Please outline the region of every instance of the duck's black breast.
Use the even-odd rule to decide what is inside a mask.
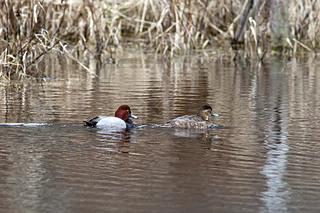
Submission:
[[[126,128],[129,129],[134,127],[135,126],[134,122],[130,119],[129,118],[126,122],[125,120],[126,126]]]

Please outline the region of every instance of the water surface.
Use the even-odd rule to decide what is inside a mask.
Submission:
[[[320,73],[318,60],[313,58],[287,60],[274,57],[268,58],[262,64],[243,60],[234,61],[221,59],[213,53],[207,56],[195,55],[168,60],[142,54],[120,58],[115,64],[104,64],[99,68],[93,60],[88,63],[95,76],[84,70],[76,64],[63,58],[49,57],[37,68],[44,70],[47,77],[45,81],[6,85],[0,87],[1,104],[0,124],[0,207],[2,211],[13,212],[166,212],[317,212],[320,208],[320,163],[319,159],[320,117]],[[129,104],[134,114],[139,116],[137,128],[129,131],[110,131],[83,127],[82,121],[97,115],[112,115],[120,104]],[[213,121],[221,126],[211,130],[190,130],[163,128],[153,124],[161,124],[177,116],[195,113],[203,103],[209,103],[220,116]]]

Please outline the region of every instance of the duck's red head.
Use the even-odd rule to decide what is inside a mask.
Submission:
[[[128,117],[138,118],[132,114],[131,111],[130,107],[127,105],[121,105],[117,110],[115,113],[115,117],[121,118],[122,120],[126,121],[130,118]]]

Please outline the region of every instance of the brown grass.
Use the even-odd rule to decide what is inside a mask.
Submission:
[[[58,0],[52,1],[46,0],[34,1],[22,0],[18,1],[2,0],[0,4],[0,77],[4,79],[19,79],[31,76],[39,76],[43,74],[32,67],[49,51],[57,51],[61,53],[65,53],[76,60],[92,55],[99,61],[102,55],[107,55],[112,62],[116,54],[121,54],[123,48],[133,45],[137,45],[163,55],[171,56],[188,53],[192,50],[208,48],[214,46],[223,46],[235,39],[236,31],[241,27],[240,48],[250,52],[252,56],[258,54],[261,59],[268,50],[268,44],[270,39],[269,1],[261,0],[255,11],[250,11],[242,27],[240,23],[244,15],[247,1],[233,0],[200,0],[196,1],[186,0],[87,0],[80,1],[72,0]],[[320,1],[312,0],[294,0],[289,2],[288,17],[290,34],[287,41],[290,54],[306,51],[315,51],[319,48],[320,28],[319,18],[320,14]]]

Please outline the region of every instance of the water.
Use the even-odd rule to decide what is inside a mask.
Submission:
[[[99,70],[93,60],[88,63],[97,76],[92,75],[71,61],[61,58],[48,57],[38,68],[46,71],[46,82],[25,82],[20,84],[2,85],[0,89],[1,102],[0,123],[0,209],[4,212],[292,212],[318,212],[320,208],[320,136],[319,113],[320,105],[320,73],[318,60],[312,58],[287,60],[271,57],[262,64],[222,59],[213,54],[206,57],[196,54],[191,57],[183,57],[172,60],[158,59],[145,54],[129,55],[112,64],[104,64]],[[83,127],[82,121],[97,115],[112,115],[120,104],[129,104],[134,114],[138,116],[139,127],[129,131],[109,131]],[[213,121],[221,126],[211,130],[188,130],[161,128],[156,125],[183,114],[194,114],[203,103],[209,103],[220,116]]]

